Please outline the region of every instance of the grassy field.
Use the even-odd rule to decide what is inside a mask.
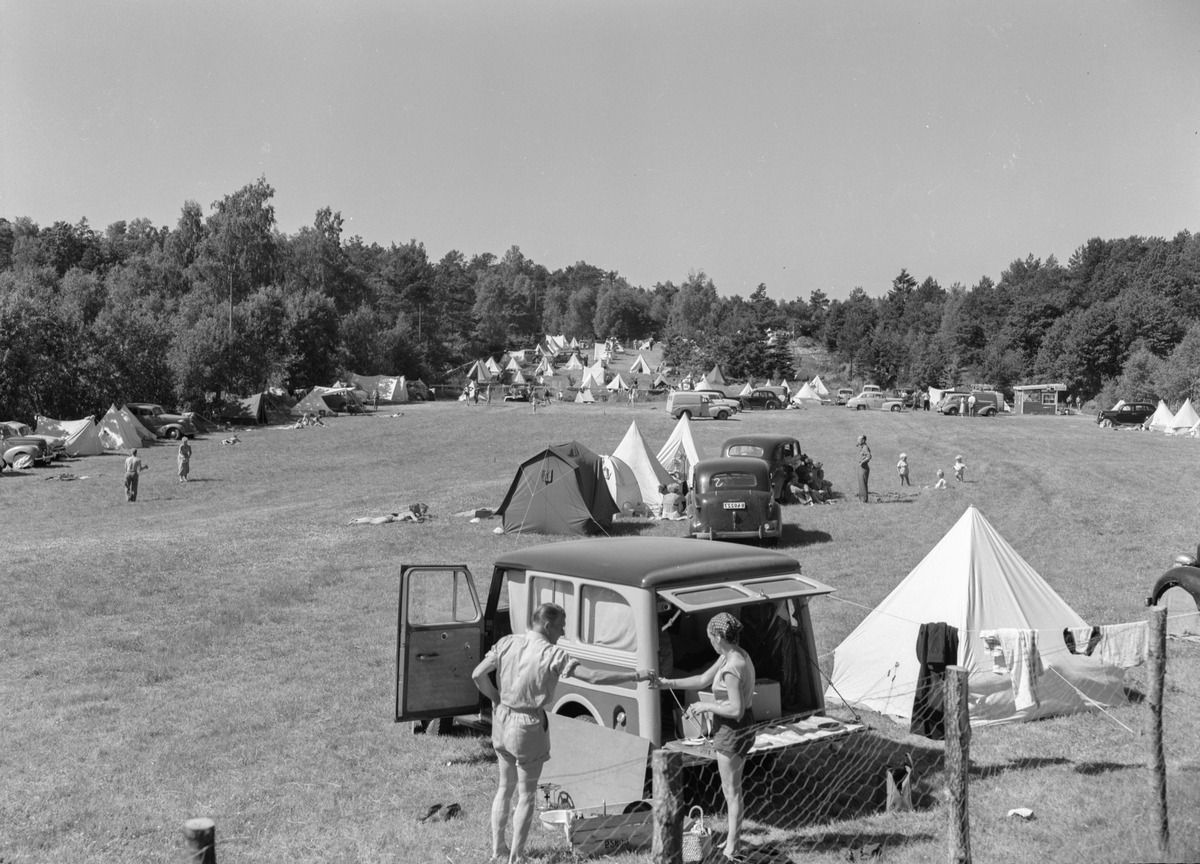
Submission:
[[[339,418],[316,430],[247,430],[239,447],[223,447],[217,435],[195,442],[191,484],[175,483],[173,447],[149,447],[139,503],[124,503],[120,456],[93,457],[64,466],[88,480],[48,483],[60,467],[0,476],[5,532],[0,623],[0,862],[162,861],[179,858],[181,821],[201,814],[216,819],[222,861],[486,861],[488,812],[495,759],[481,738],[416,736],[393,721],[397,576],[402,563],[466,563],[484,582],[499,551],[556,538],[494,536],[495,522],[471,523],[453,513],[500,503],[517,463],[547,444],[576,439],[599,453],[612,452],[633,419],[656,448],[674,425],[658,406],[556,405],[533,416],[526,406],[436,404],[405,406],[401,417]],[[973,504],[1087,621],[1106,624],[1144,618],[1143,599],[1172,556],[1197,542],[1199,442],[1100,429],[1084,418],[955,419],[931,413],[879,414],[828,408],[742,415],[731,421],[694,423],[695,438],[710,456],[728,435],[756,431],[794,433],[845,496],[834,507],[786,507],[783,548],[838,593],[812,606],[817,645],[828,673],[834,648]],[[1143,705],[975,733],[972,803],[974,852],[978,861],[1144,860],[1153,858]],[[1200,649],[1170,643],[1167,737],[1175,857],[1200,859],[1200,737],[1193,717],[1200,706]],[[942,860],[945,814],[935,805],[918,814],[861,816],[818,827],[828,834],[804,860],[841,860],[838,838],[881,837],[904,846],[887,854],[894,861]],[[858,433],[869,435],[882,502],[865,507],[852,498]],[[421,500],[437,518],[423,525],[346,526],[351,517],[383,514]],[[414,820],[433,801],[462,803],[463,819],[420,826]],[[943,492],[924,487],[961,453],[968,481]],[[534,832],[542,861],[568,860],[560,836]],[[906,451],[917,489],[898,491],[892,465]],[[1036,811],[1034,822],[1015,824],[1004,813],[1022,805]],[[678,524],[644,524],[643,535],[676,534]],[[1140,668],[1127,678],[1134,691],[1144,687]],[[776,835],[752,826],[750,841]]]

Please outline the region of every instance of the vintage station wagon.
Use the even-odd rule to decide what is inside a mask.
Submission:
[[[742,642],[754,662],[758,676],[779,682],[782,715],[811,715],[825,709],[808,601],[835,590],[801,573],[801,564],[787,554],[729,544],[699,543],[688,539],[627,537],[553,543],[504,553],[495,563],[485,603],[481,599],[471,573],[464,565],[409,565],[402,567],[400,582],[395,720],[402,721],[452,717],[473,726],[490,725],[490,705],[475,688],[470,674],[494,642],[510,633],[525,634],[533,612],[541,603],[555,602],[567,610],[567,631],[558,644],[592,668],[624,671],[647,668],[670,677],[708,668],[717,658],[704,632],[709,620],[720,611],[737,615],[746,626]],[[560,682],[550,714],[587,720],[606,728],[637,735],[659,745],[676,738],[672,694],[651,688],[647,683],[596,686],[570,677]]]

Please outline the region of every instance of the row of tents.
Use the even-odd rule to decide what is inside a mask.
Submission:
[[[612,455],[599,455],[575,441],[549,447],[521,463],[498,510],[504,533],[516,534],[527,533],[586,535],[608,533],[615,515],[638,512],[640,504],[657,514],[663,502],[661,488],[675,481],[673,475],[689,479],[696,464],[703,458],[693,436],[689,419],[685,416],[680,419],[658,453],[653,452],[634,421]]]
[[[91,416],[75,421],[58,420],[41,416],[36,416],[36,433],[42,435],[53,435],[64,439],[66,452],[71,456],[90,456],[101,455],[107,450],[128,450],[148,444],[156,439],[156,435],[148,429],[127,409],[113,404],[98,424]]]
[[[1152,431],[1159,431],[1174,435],[1190,435],[1194,437],[1200,437],[1200,416],[1194,408],[1189,397],[1185,401],[1178,412],[1171,412],[1165,401],[1160,400],[1154,414],[1145,422],[1144,427]],[[1117,410],[1125,404],[1123,399],[1113,406],[1113,410]]]

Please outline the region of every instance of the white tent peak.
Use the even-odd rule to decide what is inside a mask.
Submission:
[[[1174,417],[1169,428],[1178,431],[1189,431],[1200,421],[1200,417],[1193,407],[1189,396]]]
[[[822,398],[826,398],[830,396],[830,392],[829,391],[822,381],[819,375],[817,375],[809,382],[813,390]]]
[[[843,701],[905,721],[910,720],[919,667],[914,648],[922,623],[945,622],[959,629],[958,663],[968,669],[971,722],[979,726],[1083,711],[1093,707],[1124,704],[1123,670],[1104,666],[1097,656],[1070,655],[1061,636],[1066,627],[1083,627],[1087,624],[987,521],[973,505],[926,556],[835,650],[834,669],[826,699],[838,705]],[[999,628],[1035,630],[1045,674],[1037,680],[1039,704],[1017,710],[1009,672],[998,674],[979,632]]]
[[[634,474],[644,503],[656,511],[661,508],[662,494],[659,490],[660,485],[668,485],[672,480],[667,471],[657,459],[642,435],[636,421],[633,421],[623,439],[613,452],[613,456],[622,460]]]
[[[1146,428],[1156,431],[1164,431],[1174,427],[1175,414],[1171,412],[1165,401],[1160,400],[1155,412],[1145,423]]]
[[[694,440],[688,415],[684,414],[680,418],[667,441],[657,455],[657,459],[662,467],[670,474],[678,463],[689,484],[692,484],[692,476],[697,463],[704,458]]]

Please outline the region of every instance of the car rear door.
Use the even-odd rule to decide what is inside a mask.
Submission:
[[[473,579],[467,567],[460,565],[419,565],[402,567],[399,592],[397,656],[396,722],[471,713],[477,710],[481,696],[470,674],[482,658],[483,616]]]
[[[835,589],[798,573],[793,573],[742,579],[732,579],[725,582],[659,590],[659,595],[683,611],[689,613],[760,602],[805,597],[819,596],[832,593]]]

